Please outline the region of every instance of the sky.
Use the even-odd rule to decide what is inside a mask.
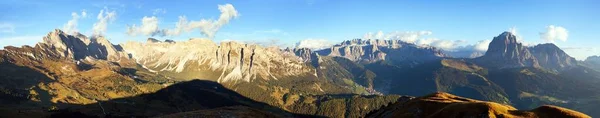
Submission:
[[[542,43],[554,43],[578,60],[582,60],[591,55],[600,55],[600,22],[600,1],[594,0],[480,0],[476,1],[419,0],[410,1],[404,0],[383,1],[373,0],[246,0],[233,1],[223,0],[180,0],[176,1],[128,0],[55,0],[51,1],[35,0],[1,0],[0,5],[0,47],[8,46],[33,45],[41,40],[48,32],[59,29],[69,33],[78,32],[88,36],[103,35],[116,45],[128,41],[144,41],[150,36],[161,40],[168,39],[183,41],[197,37],[209,38],[216,42],[227,41],[236,41],[250,43],[268,43],[285,47],[301,47],[320,48],[355,38],[396,39],[421,45],[428,45],[447,50],[468,50],[485,51],[490,40],[505,31],[516,33],[523,44],[531,46]]]

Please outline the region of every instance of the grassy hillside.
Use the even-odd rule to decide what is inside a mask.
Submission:
[[[591,118],[587,115],[576,111],[555,106],[543,106],[530,110],[519,110],[509,105],[494,102],[482,101],[461,97],[446,93],[440,92],[420,97],[404,102],[398,102],[369,114],[366,116],[375,118],[380,117],[408,118],[445,117],[489,117],[493,118],[497,117],[504,118],[537,117],[585,118]]]

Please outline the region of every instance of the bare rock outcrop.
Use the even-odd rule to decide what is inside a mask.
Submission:
[[[489,45],[488,49],[484,56],[476,59],[484,65],[501,68],[527,67],[539,67],[538,61],[529,50],[528,48],[521,43],[517,41],[517,36],[509,32],[504,32],[498,36],[494,37],[492,41]]]
[[[361,39],[352,39],[333,46],[330,48],[316,51],[319,55],[330,56],[335,56],[344,57],[356,62],[365,63],[370,63],[385,60],[399,63],[403,62],[416,63],[421,63],[425,61],[433,60],[441,58],[447,56],[438,49],[433,47],[423,46],[418,46],[414,44],[404,42],[400,40],[378,40],[369,39],[365,40]]]
[[[235,42],[223,42],[218,45],[211,40],[207,39],[191,39],[187,41],[166,43],[168,42],[142,43],[131,41],[121,45],[126,52],[141,65],[150,70],[156,72],[161,72],[182,73],[177,75],[183,79],[208,79],[215,80],[219,82],[230,81],[236,81],[240,80],[249,82],[256,78],[267,79],[276,79],[283,78],[287,76],[292,76],[314,72],[314,70],[304,63],[298,58],[292,54],[286,53],[277,48],[264,48],[257,45],[243,44]]]
[[[61,57],[67,58],[71,58],[75,60],[85,59],[85,58],[89,57],[117,62],[124,58],[127,58],[126,54],[121,52],[118,47],[116,47],[109,42],[105,37],[101,36],[97,36],[89,38],[81,34],[70,35],[58,29],[56,29],[45,36],[42,41],[37,45],[42,45],[47,46],[46,50],[54,51],[59,53]]]
[[[574,58],[570,56],[558,47],[555,45],[551,43],[546,43],[548,44],[541,44],[528,48],[535,57],[537,59],[540,66],[549,70],[555,71],[559,71],[563,70],[568,69],[577,65],[577,60]]]

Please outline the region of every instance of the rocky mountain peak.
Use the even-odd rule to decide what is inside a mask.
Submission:
[[[162,42],[154,38],[148,38],[147,41],[147,43],[157,43]]]
[[[600,70],[600,56],[590,56],[589,58],[588,56],[584,62],[592,66],[592,67],[597,69]]]
[[[441,52],[442,51],[432,47],[426,47],[418,46],[414,44],[404,42],[400,40],[392,40],[370,39],[352,39],[340,43],[329,48],[316,51],[317,54],[325,56],[334,56],[343,57],[356,62],[367,63],[375,62],[379,61],[384,60],[390,61],[396,63],[406,63],[417,64],[421,62],[437,59],[446,56]]]
[[[244,81],[249,82],[258,79],[263,79],[267,80],[274,79],[283,78],[283,77],[309,73],[313,71],[295,56],[286,56],[282,50],[271,48],[264,48],[257,45],[240,43],[235,41],[215,43],[211,39],[193,38],[187,41],[182,41],[175,43],[143,43],[131,41],[121,45],[126,52],[139,64],[145,68],[153,72],[188,73],[201,73],[187,76],[176,76],[180,79],[191,79],[200,78],[214,80],[218,82],[239,81]]]
[[[585,61],[591,61],[600,63],[600,56],[596,56],[598,55],[594,56],[587,57]]]
[[[503,56],[507,55],[508,54],[518,54],[520,50],[524,49],[521,47],[523,47],[521,43],[517,42],[517,39],[515,35],[509,32],[504,32],[498,36],[494,37],[492,41],[489,45],[488,51],[486,53],[486,55],[488,55],[487,53],[490,53],[490,55],[494,55],[499,54]]]
[[[502,68],[519,67],[535,67],[539,66],[536,59],[527,48],[517,41],[517,37],[513,33],[507,32],[503,32],[498,36],[494,37],[492,41],[489,45],[488,49],[484,56],[483,56],[478,59],[484,61],[484,65],[494,66]]]
[[[497,37],[507,37],[502,39],[504,39],[507,40],[512,43],[518,43],[517,40],[516,36],[515,34],[511,32],[506,31],[502,33]]]
[[[411,45],[408,43],[404,42],[400,40],[392,40],[374,39],[351,39],[353,40],[348,40],[344,41],[337,45],[334,46],[345,46],[360,45],[358,46],[372,45],[376,47],[382,46],[385,47],[395,48],[399,48],[404,45]]]
[[[175,43],[175,41],[173,40],[167,39],[163,42],[171,43]]]
[[[578,65],[575,63],[577,63],[576,59],[570,56],[562,50],[557,46],[551,43],[547,43],[545,44],[540,44],[533,47],[528,48],[534,56],[535,56],[538,61],[539,65],[547,69],[555,71],[558,71],[566,69],[570,67]]]
[[[295,55],[300,57],[303,61],[307,62],[311,61],[311,59],[313,55],[314,51],[313,53],[310,48],[296,48],[294,49],[293,50],[293,51]]]
[[[114,45],[108,41],[105,37],[101,36],[96,36],[89,38],[82,34],[78,33],[71,35],[66,33],[59,29],[55,29],[54,31],[48,33],[38,45],[45,45],[50,48],[44,49],[51,51],[58,52],[59,56],[62,57],[76,59],[74,60],[84,59],[89,56],[97,59],[101,59],[113,61],[117,61],[126,54],[121,54]]]

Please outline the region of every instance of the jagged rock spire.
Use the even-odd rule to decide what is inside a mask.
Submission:
[[[485,55],[477,59],[484,62],[481,64],[497,67],[503,68],[518,67],[538,67],[539,65],[536,59],[527,48],[517,41],[517,36],[510,32],[503,32],[498,36],[494,37],[492,41],[489,45],[489,47]]]

